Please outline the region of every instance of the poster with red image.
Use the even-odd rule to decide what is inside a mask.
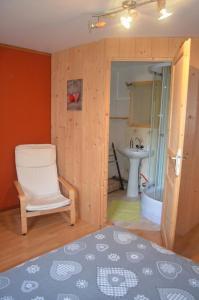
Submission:
[[[83,81],[82,79],[77,79],[73,80],[68,80],[67,83],[67,110],[82,110],[82,107]]]

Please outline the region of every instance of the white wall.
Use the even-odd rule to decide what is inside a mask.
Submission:
[[[153,80],[153,74],[148,71],[148,68],[153,64],[149,63],[117,62],[112,63],[111,89],[110,110],[110,117],[128,117],[130,99],[128,91],[126,87],[125,82],[137,81],[144,81]],[[149,148],[150,138],[150,128],[137,128],[128,126],[128,119],[122,120],[116,120],[110,119],[110,128],[109,143],[111,149],[111,143],[114,142],[116,147],[124,147],[128,146],[131,138],[139,137],[143,140],[143,144],[145,148]],[[127,179],[128,177],[129,164],[128,159],[123,156],[117,152],[118,156],[119,163],[121,171],[123,177]],[[141,170],[147,178],[148,176],[148,159],[144,159]],[[117,174],[115,166],[109,164],[109,178]]]

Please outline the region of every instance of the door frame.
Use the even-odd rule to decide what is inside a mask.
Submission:
[[[104,170],[103,174],[104,174],[104,183],[103,195],[102,200],[103,198],[103,203],[101,203],[101,226],[103,226],[108,223],[107,222],[107,213],[108,193],[108,171],[109,143],[109,139],[110,135],[109,131],[110,121],[110,101],[111,79],[111,68],[112,62],[119,62],[117,61],[126,62],[149,62],[153,63],[167,62],[171,63],[171,76],[173,73],[172,66],[173,58],[169,57],[170,58],[137,58],[131,57],[125,58],[121,58],[113,57],[115,58],[108,59],[106,60],[105,65],[105,71],[106,69],[105,78],[105,83],[104,81],[105,91],[106,114],[105,123],[105,133],[104,164],[103,163]],[[172,88],[171,83],[172,85],[172,81],[171,79],[170,86],[170,93],[169,100],[171,97],[171,92]],[[170,100],[169,102],[169,119],[170,117]],[[161,227],[162,225],[162,217],[161,219]]]

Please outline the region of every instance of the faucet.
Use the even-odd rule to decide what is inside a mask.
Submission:
[[[137,139],[138,143],[136,146],[137,149],[143,149],[144,147],[142,144],[142,139],[138,137],[136,137],[135,140],[136,141]]]
[[[134,148],[134,142],[132,137],[130,140],[130,148]]]

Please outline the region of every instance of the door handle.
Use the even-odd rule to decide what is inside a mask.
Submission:
[[[175,175],[178,176],[180,175],[181,169],[182,160],[187,158],[185,157],[183,157],[181,153],[181,151],[182,150],[178,149],[176,156],[171,156],[170,158],[171,160],[175,160]]]
[[[180,159],[185,160],[188,158],[185,156],[181,156],[179,157],[178,155],[178,158],[182,158]],[[177,155],[176,156],[170,157],[168,157],[172,160],[176,160],[177,159]]]
[[[175,160],[176,160],[176,156],[172,156],[174,157],[170,157],[170,159]]]

